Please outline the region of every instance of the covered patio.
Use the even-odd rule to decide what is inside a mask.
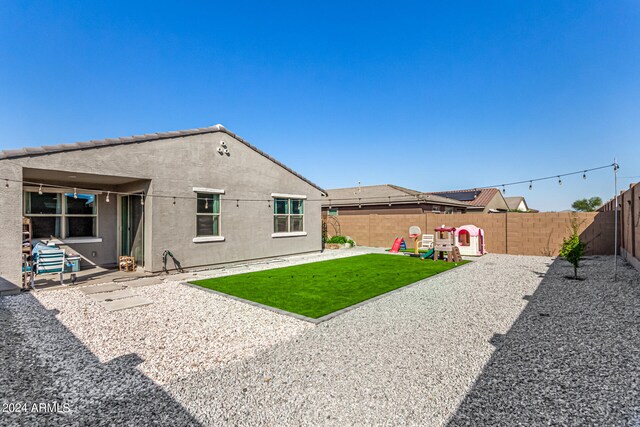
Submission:
[[[36,288],[48,288],[61,285],[60,270],[65,284],[94,284],[145,276],[144,238],[145,234],[144,196],[148,191],[151,181],[143,178],[90,174],[59,170],[23,168],[22,221],[23,287],[33,283]],[[120,256],[133,257],[128,271],[119,271]],[[43,257],[38,256],[47,253],[56,255],[52,266],[45,266]]]

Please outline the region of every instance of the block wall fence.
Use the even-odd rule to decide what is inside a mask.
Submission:
[[[627,190],[621,193],[618,198],[619,234],[620,253],[626,260],[640,271],[640,183],[636,183]],[[603,206],[599,211],[613,214],[615,207],[615,199],[612,199]]]
[[[614,253],[614,212],[586,213],[557,212],[550,213],[506,213],[426,214],[398,214],[388,215],[376,214],[329,216],[323,218],[327,225],[327,234],[331,236],[339,234],[351,237],[358,245],[390,248],[395,237],[404,237],[408,247],[413,247],[413,242],[408,236],[408,228],[413,225],[419,226],[424,234],[433,234],[435,228],[442,225],[458,227],[467,224],[472,224],[485,230],[485,249],[490,253],[521,255],[557,256],[562,240],[570,233],[571,219],[575,216],[579,222],[581,240],[587,242],[587,255],[608,255]]]

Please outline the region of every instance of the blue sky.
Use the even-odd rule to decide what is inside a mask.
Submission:
[[[0,149],[63,143],[222,124],[323,187],[333,187],[390,183],[426,191],[466,188],[527,179],[603,165],[617,157],[621,165],[620,176],[640,176],[640,3],[634,1],[430,2],[180,2],[48,2],[0,1]],[[583,180],[580,176],[535,185],[531,192],[526,185],[507,189],[507,195],[525,195],[532,207],[548,210],[566,210],[574,199],[598,195],[606,199],[613,195],[612,172],[600,171]],[[640,177],[619,180],[622,188]]]

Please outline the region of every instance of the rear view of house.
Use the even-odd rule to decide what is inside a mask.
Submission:
[[[23,221],[29,226],[27,237],[31,242],[45,241],[79,255],[82,268],[116,266],[119,256],[133,256],[138,267],[153,273],[163,269],[163,252],[168,249],[187,268],[316,251],[321,250],[321,199],[325,193],[322,189],[221,126],[206,128],[0,152],[0,233],[0,291],[15,291],[21,280],[21,253],[28,250],[22,234]]]

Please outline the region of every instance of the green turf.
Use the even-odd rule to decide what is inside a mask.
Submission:
[[[399,249],[398,252],[413,253],[414,253],[414,249],[412,248],[408,248],[406,249]],[[419,248],[419,253],[425,253],[430,249],[423,249]],[[388,252],[390,252],[391,249],[390,248],[385,250]]]
[[[256,272],[190,282],[199,286],[313,318],[318,318],[333,312],[390,291],[453,268],[464,263],[448,263],[443,261],[423,260],[406,256],[383,254],[368,254],[357,256]]]

